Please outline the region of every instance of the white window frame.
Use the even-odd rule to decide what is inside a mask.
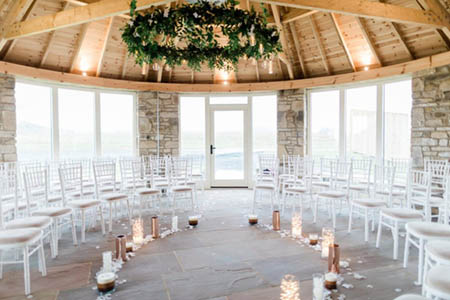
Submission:
[[[412,79],[411,75],[405,75],[403,76],[398,76],[390,79],[362,82],[360,83],[337,86],[307,89],[306,96],[307,107],[311,108],[311,93],[325,91],[339,90],[339,156],[342,160],[346,159],[347,152],[346,145],[346,128],[347,121],[346,108],[346,90],[354,88],[358,88],[370,86],[376,86],[377,93],[376,102],[376,161],[384,161],[385,139],[384,131],[385,127],[385,90],[384,88],[385,84],[393,83]],[[307,109],[307,140],[306,155],[313,155],[312,150],[312,134],[311,130],[312,120],[311,109]]]
[[[100,94],[104,93],[115,94],[124,94],[133,96],[132,136],[132,145],[133,149],[132,154],[137,156],[138,152],[138,144],[139,138],[138,134],[137,99],[137,93],[135,92],[107,89],[93,88],[71,85],[43,83],[39,81],[17,78],[16,81],[20,83],[47,87],[52,89],[51,96],[51,138],[52,136],[51,158],[56,161],[60,159],[60,146],[59,113],[59,101],[58,88],[90,92],[94,92],[94,121],[92,125],[94,130],[94,153],[92,153],[92,157],[98,157],[102,156],[101,129],[101,109]]]

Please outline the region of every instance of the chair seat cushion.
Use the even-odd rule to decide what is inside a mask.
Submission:
[[[279,175],[279,178],[282,179],[288,179],[293,178],[293,175],[289,174],[283,174]]]
[[[53,220],[49,217],[45,216],[34,216],[32,217],[27,217],[13,220],[9,222],[5,225],[5,229],[10,229],[29,228],[45,228],[51,224]]]
[[[443,239],[450,240],[450,226],[446,224],[435,223],[431,222],[410,222],[406,224],[406,228],[408,232],[418,237],[426,239]]]
[[[169,185],[168,181],[160,180],[162,181],[155,181],[153,185],[155,185],[153,186],[159,188],[164,187],[168,187]]]
[[[60,195],[49,195],[48,197],[48,201],[49,203],[53,203],[58,202],[62,200],[62,196]]]
[[[175,186],[171,188],[172,192],[188,192],[192,191],[192,188],[188,186]]]
[[[275,188],[276,188],[274,184],[264,183],[259,183],[255,185],[255,189],[260,189],[275,190]]]
[[[426,298],[420,295],[412,294],[404,294],[406,295],[402,295],[394,299],[395,300],[427,300]]]
[[[32,213],[33,216],[43,216],[56,217],[68,214],[72,212],[72,209],[68,207],[46,207],[48,208],[43,208],[39,210]]]
[[[450,266],[439,265],[431,268],[427,274],[427,278],[425,280],[426,285],[428,289],[430,289],[432,294],[440,298],[445,299],[449,299],[448,297],[450,294],[450,276],[447,275],[450,274]]]
[[[436,260],[437,259],[446,262],[446,264],[450,264],[450,241],[430,241],[430,242],[426,244],[425,248],[427,253],[431,256]]]
[[[400,220],[421,220],[423,219],[423,215],[418,211],[413,209],[405,208],[383,208],[381,211],[383,214],[389,217]]]
[[[112,192],[110,193],[109,193],[101,195],[101,199],[105,201],[114,201],[126,199],[128,196],[126,194],[120,193],[116,193]]]
[[[136,189],[136,194],[141,195],[149,195],[160,194],[160,190],[156,189],[146,188]]]
[[[98,205],[101,204],[101,201],[92,199],[80,199],[82,200],[77,200],[68,202],[67,204],[69,207],[76,208],[80,209],[85,208],[93,207]]]
[[[363,191],[368,190],[368,186],[363,184],[352,184],[348,186],[350,190]]]
[[[35,228],[22,228],[20,229],[12,229],[0,230],[0,245],[5,246],[18,246],[32,242],[38,238],[42,235],[41,229]]]
[[[352,204],[354,204],[361,207],[370,208],[377,208],[384,207],[386,206],[386,202],[382,200],[378,199],[356,199],[352,201]]]
[[[66,195],[70,198],[76,198],[81,197],[81,192],[79,191],[74,191],[76,192],[71,192]],[[83,190],[83,196],[93,195],[96,193],[92,190]]]
[[[395,197],[403,196],[405,195],[405,191],[403,191],[393,190],[392,192],[392,196],[397,196]],[[388,190],[378,190],[377,189],[376,194],[384,195],[388,196],[390,193],[390,191]]]
[[[312,182],[312,185],[320,187],[329,187],[330,185],[330,183],[329,182],[317,181],[316,182]]]
[[[345,197],[346,195],[346,193],[342,191],[334,190],[329,190],[327,191],[320,192],[317,194],[319,197],[334,198],[338,198]]]
[[[285,189],[286,192],[295,193],[305,193],[309,190],[305,187],[299,186],[295,186],[293,187],[289,187]]]

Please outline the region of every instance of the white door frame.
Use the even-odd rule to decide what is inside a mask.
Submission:
[[[228,187],[232,186],[241,187],[250,187],[252,180],[252,130],[251,123],[252,125],[251,114],[251,97],[248,97],[248,104],[227,104],[209,105],[209,97],[207,97],[206,106],[206,140],[205,151],[207,159],[206,160],[206,166],[208,182],[208,187],[221,187],[219,186]],[[214,180],[214,155],[211,155],[210,151],[210,147],[214,142],[214,119],[213,115],[215,111],[243,111],[244,115],[244,122],[243,126],[244,136],[244,180]]]

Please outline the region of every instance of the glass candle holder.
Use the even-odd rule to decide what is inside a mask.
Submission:
[[[139,245],[143,244],[144,238],[143,220],[141,218],[134,220],[132,227],[133,239],[133,243],[137,245]]]
[[[316,245],[318,242],[318,234],[314,234],[313,233],[309,234],[309,244],[312,245]]]
[[[321,254],[322,258],[326,258],[328,257],[329,249],[329,245],[335,244],[334,243],[334,230],[333,228],[325,227],[322,230],[322,252]]]
[[[313,275],[313,300],[323,300],[324,298],[324,275],[321,273],[316,273],[314,274]]]
[[[127,254],[129,252],[133,252],[133,243],[131,242],[127,242],[126,245],[126,250]]]
[[[198,224],[198,217],[196,216],[191,216],[189,217],[189,221],[188,221],[190,226],[197,226]]]
[[[250,214],[252,215],[248,215],[248,221],[250,225],[254,225],[258,223],[258,216],[254,214]]]
[[[284,276],[281,282],[280,289],[281,289],[280,300],[300,300],[300,287],[299,282],[295,276],[289,274]]]
[[[115,273],[111,272],[104,272],[97,275],[97,288],[99,293],[103,295],[114,291],[115,285],[115,281],[116,277]]]
[[[103,265],[103,272],[112,272],[112,253],[111,251],[107,251],[102,253]]]
[[[300,238],[302,235],[302,222],[301,215],[298,213],[294,213],[292,217],[291,224],[291,233],[293,238]]]
[[[324,279],[325,277],[325,288],[329,289],[330,290],[337,289],[337,281],[338,277],[336,273],[332,272],[328,272],[327,274],[326,272]]]

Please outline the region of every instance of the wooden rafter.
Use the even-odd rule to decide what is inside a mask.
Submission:
[[[389,26],[390,25],[392,29],[394,34],[398,39],[403,48],[408,55],[410,60],[416,59],[415,58],[413,54],[407,45],[406,42],[402,36],[398,27],[398,25],[392,22],[389,22]]]
[[[260,80],[260,74],[259,70],[258,61],[256,61],[255,66],[256,76],[258,83]]]
[[[109,40],[111,35],[113,22],[114,22],[114,17],[111,17],[108,22],[107,29],[105,35],[105,36],[100,54],[100,55],[97,66],[96,76],[99,77],[102,71],[103,65],[103,61],[107,46]]]
[[[412,8],[404,7],[396,5],[374,2],[367,0],[361,0],[357,1],[353,0],[341,0],[337,1],[323,0],[252,0],[252,1],[272,4],[282,6],[286,6],[296,8],[322,11],[342,14],[388,21],[403,23],[426,25],[432,26],[440,28],[447,27],[448,24],[442,20],[434,13],[430,11],[424,11]]]
[[[47,43],[41,59],[39,66],[40,67],[44,66],[49,54],[51,46],[53,43],[54,38],[56,33],[56,31],[52,31],[49,36],[48,41]],[[62,11],[63,11],[67,9],[70,5],[67,1],[63,6]]]
[[[280,38],[283,49],[283,53],[279,55],[280,59],[285,63],[288,70],[289,77],[291,80],[294,79],[294,74],[293,70],[292,65],[286,55],[286,51],[288,48],[288,46],[285,33],[283,29],[283,25],[282,25],[279,11],[277,6],[276,5],[272,5],[271,7],[275,22],[276,25],[280,33]]]
[[[286,23],[298,20],[299,19],[307,17],[317,12],[316,10],[295,9],[294,9],[291,9],[288,13],[284,14],[281,19],[282,19],[282,23]]]
[[[331,74],[330,66],[329,65],[324,48],[322,43],[317,25],[314,20],[312,16],[309,17],[310,24],[312,28],[313,34],[317,44],[318,50],[319,48],[320,55],[326,71],[328,73],[326,74]]]
[[[101,1],[102,0],[65,0],[66,2],[74,5],[83,6],[94,3]],[[128,15],[124,14],[121,14],[117,16],[120,17],[127,19],[131,19],[132,18]]]
[[[126,74],[128,62],[129,57],[128,52],[129,51],[125,51],[124,60],[124,62],[122,66],[121,77],[123,79],[124,79]]]
[[[31,5],[34,0],[15,0],[12,5],[12,6],[8,11],[2,22],[0,29],[0,52],[5,45],[7,41],[6,36],[9,30],[11,25],[17,20],[23,17],[23,16]],[[23,21],[26,22],[28,21]]]
[[[253,83],[230,83],[229,85],[217,84],[190,84],[162,83],[122,80],[106,78],[83,76],[77,74],[54,71],[26,66],[0,61],[0,73],[5,73],[26,78],[38,78],[42,80],[79,85],[138,91],[202,92],[220,92],[224,93],[233,92],[268,91],[303,88],[307,88],[342,84],[402,75],[437,67],[447,65],[450,59],[450,51],[446,52],[398,64],[357,72],[314,78],[303,79],[284,81],[277,81]]]
[[[301,48],[296,29],[295,22],[290,22],[289,24],[291,31],[292,37],[293,35],[294,45],[296,50],[297,56],[299,60],[303,76],[305,78],[308,76],[307,73],[306,67],[302,56],[301,53]]]
[[[22,22],[17,23],[10,26],[5,36],[6,39],[11,39],[28,36],[51,31],[103,19],[110,17],[128,13],[130,9],[129,4],[130,0],[102,0],[97,2],[83,6],[77,7],[53,14],[38,17]],[[170,0],[141,0],[137,1],[137,10],[146,9],[150,7],[165,4],[172,1]],[[30,0],[20,0],[23,1],[32,1]]]
[[[442,29],[445,34],[450,38],[450,14],[447,10],[441,3],[439,0],[418,0],[422,6],[423,6],[427,9],[435,14],[444,24],[443,28]]]
[[[72,73],[74,71],[76,63],[78,62],[80,54],[81,49],[86,36],[88,30],[89,24],[84,24],[82,27],[81,31],[78,38],[77,45],[75,49],[74,55],[72,59],[70,69],[70,73]]]
[[[347,44],[345,41],[343,33],[337,21],[336,15],[333,13],[331,13],[330,16],[332,20],[332,23],[336,32],[337,32],[340,42],[343,47],[347,58],[354,72],[355,71],[356,71],[355,63],[354,62],[350,52]]]
[[[378,65],[382,66],[383,65],[381,60],[377,52],[371,39],[367,29],[364,23],[363,24],[364,21],[360,18],[357,17],[355,18],[366,42],[370,50]]]

